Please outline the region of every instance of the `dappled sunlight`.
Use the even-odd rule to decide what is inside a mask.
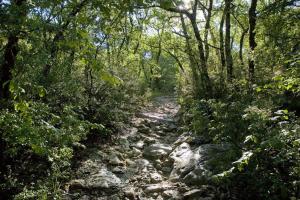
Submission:
[[[299,24],[299,1],[275,0],[262,1],[256,0],[95,0],[0,0],[0,200],[64,199],[69,200],[185,200],[201,199],[205,200],[300,199],[299,186],[300,109]]]

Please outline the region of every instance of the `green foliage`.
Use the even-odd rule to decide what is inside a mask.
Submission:
[[[299,198],[299,145],[300,84],[299,49],[299,9],[292,5],[293,1],[258,1],[256,33],[255,38],[257,45],[254,51],[250,51],[248,43],[249,3],[237,0],[230,10],[232,31],[230,48],[233,59],[233,80],[226,80],[226,70],[222,63],[220,43],[223,29],[219,27],[224,9],[223,3],[213,1],[212,13],[209,13],[209,1],[199,3],[197,9],[198,14],[194,16],[186,13],[194,11],[189,7],[196,1],[144,0],[135,0],[48,1],[30,0],[19,6],[11,1],[0,1],[0,12],[0,25],[0,80],[4,79],[2,68],[9,60],[13,60],[8,81],[11,99],[0,99],[0,136],[1,158],[4,158],[5,179],[1,186],[1,194],[6,194],[9,189],[16,199],[59,199],[61,195],[61,182],[67,178],[74,151],[73,146],[93,134],[103,139],[112,138],[129,118],[133,107],[139,102],[159,94],[177,93],[183,110],[183,121],[187,129],[213,143],[231,143],[232,148],[225,157],[212,161],[217,173],[214,177],[217,182],[241,191],[240,199],[292,199]],[[247,61],[250,57],[255,62],[254,85],[248,85],[249,73]],[[186,29],[184,34],[178,16],[183,13]],[[198,38],[190,19],[194,19],[197,28],[201,27]],[[14,39],[15,53],[9,47],[9,39]],[[230,166],[224,164],[218,166],[218,160],[226,160],[231,162]],[[10,59],[5,56],[6,51],[13,54]],[[28,172],[25,178],[20,175],[20,171]],[[203,64],[207,65],[207,75],[203,72],[206,70]],[[206,75],[210,77],[211,83],[208,83]],[[45,170],[34,170],[40,167]]]
[[[213,179],[219,184],[226,184],[231,188],[239,187],[243,188],[240,193],[244,199],[258,198],[261,199],[283,199],[297,197],[297,193],[299,173],[299,147],[300,129],[299,120],[293,113],[286,110],[278,110],[272,105],[271,101],[261,99],[254,102],[249,102],[243,97],[242,101],[230,99],[230,102],[222,100],[202,100],[192,102],[188,101],[189,109],[184,103],[183,105],[187,112],[184,119],[190,130],[195,132],[218,143],[231,143],[235,148],[236,153],[240,154],[240,157],[235,161],[224,171],[213,176]]]

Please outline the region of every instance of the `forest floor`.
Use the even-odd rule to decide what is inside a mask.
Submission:
[[[207,144],[205,145],[192,147],[191,142],[192,138],[189,133],[183,133],[178,124],[179,117],[177,115],[180,107],[176,102],[176,98],[169,96],[157,97],[132,118],[129,128],[114,141],[110,144],[98,144],[87,148],[82,152],[85,156],[74,170],[74,179],[67,183],[65,190],[66,190],[65,199],[72,199],[91,200],[96,199],[100,200],[105,199],[109,200],[128,199],[132,200],[171,199],[198,199],[207,200],[216,198],[216,188],[206,184],[198,184],[204,182],[203,174],[208,173],[203,164],[206,157],[206,151],[217,147]]]

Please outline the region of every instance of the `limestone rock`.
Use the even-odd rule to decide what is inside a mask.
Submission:
[[[176,147],[180,145],[185,142],[188,143],[193,140],[192,133],[190,132],[186,132],[182,134],[181,134],[173,144],[174,147]]]
[[[175,181],[183,177],[188,173],[194,169],[197,162],[199,158],[199,155],[195,154],[191,149],[189,144],[187,143],[183,143],[175,149],[170,155],[169,158],[173,160],[174,161],[173,168],[173,169],[170,175],[170,179]]]
[[[178,191],[176,190],[165,190],[162,194],[162,196],[166,199],[174,199],[172,200],[178,199],[176,200],[182,199]]]
[[[71,180],[68,184],[68,190],[73,191],[71,190],[83,189],[85,186],[85,181],[82,179],[74,179],[76,180]]]
[[[130,146],[128,139],[127,141],[127,138],[121,137],[123,138],[119,138],[118,142],[121,148],[124,149],[129,149],[129,145]]]
[[[150,132],[151,130],[149,127],[143,124],[142,124],[138,127],[138,131],[141,133],[146,133],[146,134]]]
[[[109,164],[114,165],[124,165],[124,162],[121,161],[117,155],[113,154],[112,154],[109,159]]]
[[[157,159],[162,158],[168,155],[172,150],[171,146],[166,144],[161,144],[157,143],[159,144],[153,144],[145,148],[144,153],[144,155],[145,157]]]
[[[162,192],[166,190],[174,189],[176,187],[175,185],[171,185],[167,183],[160,183],[158,184],[153,184],[147,185],[144,191],[146,193],[153,193]]]
[[[140,156],[142,153],[140,150],[134,147],[133,147],[129,154],[134,157]]]
[[[144,141],[140,140],[139,141],[131,145],[131,147],[134,147],[138,149],[143,149],[144,145]]]
[[[119,166],[118,166],[114,168],[113,167],[112,172],[115,174],[124,174],[126,169],[126,168]]]
[[[85,179],[80,179],[72,180],[69,184],[69,189],[70,191],[75,190],[86,190],[90,191],[91,190],[110,191],[114,191],[119,189],[121,185],[121,180],[111,172],[106,169],[107,168],[102,168],[98,173],[87,176]]]
[[[104,168],[98,173],[90,176],[86,179],[85,178],[86,187],[93,189],[117,189],[121,184],[121,180],[111,172]]]
[[[133,200],[137,199],[137,195],[134,190],[133,188],[128,188],[130,189],[126,189],[124,192],[125,197],[126,197],[131,200]]]
[[[216,192],[214,187],[206,185],[204,185],[199,188],[193,189],[188,191],[183,194],[183,200],[211,200],[215,198],[215,197],[214,193]]]
[[[199,189],[195,189],[191,190],[183,194],[183,199],[185,200],[200,199],[202,194],[203,194],[203,191]]]
[[[140,169],[142,169],[150,165],[150,162],[148,160],[144,159],[137,159],[135,162],[136,167]]]
[[[182,181],[190,185],[194,185],[205,184],[209,183],[210,181],[211,176],[213,175],[210,167],[208,163],[212,160],[216,160],[217,156],[222,157],[227,151],[229,147],[229,145],[225,144],[204,144],[197,148],[194,152],[196,160],[194,167],[190,170],[184,174],[181,175]],[[221,165],[225,165],[227,163],[220,163]],[[229,162],[231,161],[226,161]]]

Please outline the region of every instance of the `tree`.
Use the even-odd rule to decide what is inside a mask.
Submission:
[[[225,6],[224,10],[225,20],[225,56],[227,72],[227,78],[228,82],[231,82],[233,77],[233,63],[231,49],[231,0],[225,0]]]
[[[168,6],[162,5],[160,6],[162,9],[173,12],[185,15],[189,20],[191,24],[193,32],[197,42],[198,53],[198,57],[200,64],[201,71],[200,72],[201,83],[204,89],[203,92],[204,92],[204,96],[208,98],[212,96],[213,92],[212,82],[211,81],[208,72],[207,61],[204,47],[203,40],[200,34],[200,31],[197,24],[197,13],[199,2],[198,0],[194,0],[192,8],[192,12],[187,11],[189,10],[183,9],[179,9],[175,7],[167,5]]]
[[[255,68],[254,59],[254,52],[255,48],[257,45],[255,40],[255,36],[256,18],[256,14],[257,0],[252,0],[251,3],[249,10],[249,40],[250,54],[248,62],[248,71],[249,85],[250,93],[252,90],[252,86],[254,83]]]
[[[7,43],[4,49],[4,54],[2,63],[0,65],[0,99],[8,99],[10,95],[9,88],[10,81],[11,81],[13,77],[12,74],[12,70],[14,69],[16,61],[16,58],[19,51],[18,46],[19,41],[19,37],[22,31],[22,29],[21,28],[24,22],[25,18],[27,14],[27,9],[26,0],[12,0],[9,10],[10,10],[10,13],[8,14],[8,18],[13,20],[11,25],[11,29],[8,34],[7,39]]]

